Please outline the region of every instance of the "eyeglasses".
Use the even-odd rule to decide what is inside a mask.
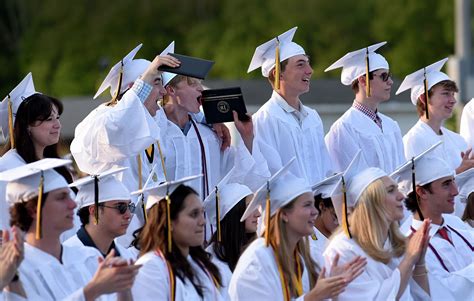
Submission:
[[[98,206],[109,208],[118,210],[121,215],[122,213],[122,215],[126,213],[127,209],[133,214],[135,211],[136,207],[134,203],[128,203],[130,204],[123,203],[119,203],[114,206],[108,206],[101,204]]]
[[[381,78],[383,82],[385,82],[392,78],[392,74],[389,72],[384,72],[380,74],[376,74],[374,73],[372,74]]]

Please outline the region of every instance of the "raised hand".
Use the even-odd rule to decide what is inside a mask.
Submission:
[[[24,253],[23,244],[24,240],[20,230],[15,226],[11,229],[13,237],[11,239],[10,236],[9,231],[3,231],[2,236],[2,246],[0,250],[0,291],[9,284],[14,277],[24,257]]]
[[[230,132],[227,126],[223,123],[217,123],[212,125],[212,127],[221,141],[221,151],[223,151],[231,145],[231,137]]]
[[[248,121],[243,121],[239,120],[238,115],[236,111],[233,111],[233,113],[234,123],[236,127],[242,138],[242,139],[246,146],[250,153],[251,151],[252,153],[252,147],[254,136],[253,129],[253,125],[251,115],[248,114],[246,115],[250,117]]]
[[[424,263],[424,259],[428,244],[429,240],[429,231],[431,224],[430,220],[424,219],[422,226],[418,230],[418,231],[410,235],[406,250],[406,256],[412,264],[420,264]]]
[[[322,300],[336,297],[343,292],[348,283],[343,276],[339,276],[329,277],[327,279],[325,275],[326,271],[323,267],[319,276],[315,287],[305,296],[305,300]]]
[[[349,262],[345,264],[338,266],[338,263],[340,256],[339,254],[336,254],[331,266],[331,271],[330,276],[343,276],[347,283],[349,283],[357,277],[363,272],[365,266],[366,266],[367,262],[366,258],[361,256],[357,256]]]
[[[474,160],[472,157],[471,159],[472,148],[470,148],[465,152],[461,152],[461,156],[462,160],[460,166],[456,168],[456,174],[458,174],[469,169],[474,167]]]
[[[180,65],[180,61],[174,57],[169,55],[162,55],[164,56],[157,55],[145,71],[141,76],[142,80],[152,85],[155,84],[156,80],[161,79],[161,77],[162,71],[158,70],[159,66],[165,65],[171,67],[177,67]]]

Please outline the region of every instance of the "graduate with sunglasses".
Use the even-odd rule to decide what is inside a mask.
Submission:
[[[115,255],[127,259],[136,259],[136,256],[125,248],[119,243],[115,243],[116,238],[126,233],[135,209],[135,204],[131,202],[130,192],[127,189],[115,176],[119,176],[127,168],[114,168],[103,173],[97,176],[97,192],[95,184],[95,177],[88,176],[78,180],[70,185],[72,187],[78,187],[79,191],[75,200],[79,209],[77,213],[81,221],[82,226],[75,235],[66,241],[64,245],[73,246],[81,245],[95,248],[105,257],[111,250],[115,250]],[[96,203],[96,193],[97,193],[97,204]]]
[[[362,155],[369,167],[377,167],[389,173],[404,162],[403,142],[400,129],[397,122],[385,115],[378,112],[378,105],[389,100],[393,82],[389,70],[389,65],[386,59],[375,51],[387,42],[382,42],[365,48],[348,53],[325,70],[327,71],[342,67],[341,78],[342,84],[352,87],[355,97],[352,105],[331,127],[325,138],[326,144],[337,171],[345,170],[358,150],[362,149]]]

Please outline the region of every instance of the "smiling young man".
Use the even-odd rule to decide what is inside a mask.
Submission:
[[[345,170],[358,150],[362,150],[362,155],[369,167],[377,167],[389,173],[396,169],[404,161],[402,135],[397,122],[385,115],[377,111],[380,104],[389,100],[393,82],[389,70],[389,65],[386,59],[375,51],[387,42],[382,42],[368,47],[348,53],[325,70],[327,71],[342,67],[341,78],[342,84],[351,86],[355,94],[355,98],[352,105],[331,127],[325,138],[327,147],[337,170]]]
[[[411,88],[411,102],[416,105],[419,118],[418,122],[411,128],[403,138],[405,155],[407,160],[419,154],[430,146],[440,141],[445,142],[433,151],[434,155],[445,160],[451,168],[458,174],[470,168],[474,167],[474,159],[471,159],[471,150],[469,150],[466,142],[460,135],[444,127],[444,122],[452,116],[453,110],[456,103],[455,94],[458,90],[456,83],[449,78],[446,74],[440,71],[447,60],[446,58],[406,76],[397,92],[397,94]],[[455,212],[457,216],[461,216],[463,212],[464,206],[456,198],[456,203]],[[424,81],[428,82],[426,86],[428,91],[425,91]],[[428,96],[428,107],[426,107],[426,102]]]
[[[75,235],[67,240],[64,244],[70,246],[77,246],[79,245],[91,247],[97,249],[105,258],[111,250],[115,250],[115,255],[127,259],[136,259],[133,254],[118,243],[114,241],[116,238],[125,234],[129,225],[135,209],[135,205],[131,201],[130,193],[124,185],[114,177],[125,169],[119,168],[107,171],[98,176],[98,192],[97,205],[95,207],[95,189],[94,177],[89,176],[78,180],[69,186],[78,187],[79,191],[75,200],[79,209],[77,213],[79,215],[82,225]],[[97,217],[96,221],[96,211],[98,211]]]
[[[412,218],[408,219],[400,229],[409,236],[418,230],[424,219],[431,219],[431,227],[429,231],[430,240],[425,259],[426,267],[429,272],[431,293],[433,300],[472,300],[474,296],[474,252],[473,248],[474,238],[473,231],[457,217],[451,214],[454,210],[454,201],[459,192],[454,178],[454,171],[445,161],[438,157],[434,157],[430,154],[421,158],[416,164],[415,193],[413,190],[411,166],[401,177],[400,185],[408,197],[405,201],[405,205],[413,214]]]
[[[297,26],[269,41],[257,47],[249,67],[248,72],[261,68],[263,77],[268,78],[273,89],[272,97],[253,115],[255,135],[261,150],[264,155],[272,175],[292,158],[296,157],[297,163],[290,166],[290,171],[296,176],[304,179],[310,184],[314,184],[325,178],[332,171],[332,164],[324,140],[324,131],[321,119],[317,112],[302,104],[300,96],[309,91],[311,78],[313,71],[308,57],[302,47],[292,41]]]

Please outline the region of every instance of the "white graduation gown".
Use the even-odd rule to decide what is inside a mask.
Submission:
[[[469,147],[472,148],[474,145],[474,99],[471,99],[464,107],[462,112],[460,124],[460,134],[465,140]]]
[[[311,237],[308,238],[309,243],[310,247],[310,253],[312,258],[317,264],[317,271],[319,274],[322,268],[323,268],[325,264],[324,260],[323,253],[329,241],[316,227],[312,227],[314,228],[314,235],[315,233],[317,239],[315,240]]]
[[[136,256],[137,254],[130,251],[129,249],[125,248],[120,244],[116,242],[115,241],[115,246],[120,253],[120,257],[121,257],[128,260],[136,260],[137,258]],[[71,247],[83,247],[85,246],[82,241],[78,238],[77,234],[68,239],[62,244]]]
[[[442,135],[437,135],[429,125],[420,120],[407,132],[407,133],[403,138],[405,156],[407,160],[421,153],[439,141],[443,141],[443,143],[431,152],[431,155],[444,159],[453,170],[460,166],[462,160],[461,153],[466,151],[468,147],[466,141],[458,134],[443,127],[441,127]],[[464,211],[465,205],[459,201],[459,198],[455,197],[455,215],[461,217]]]
[[[206,249],[207,252],[211,254],[211,260],[218,268],[220,273],[222,285],[220,288],[220,292],[224,300],[226,300],[231,301],[230,296],[228,290],[229,284],[232,276],[232,272],[226,262],[220,260],[215,254],[213,248],[213,244],[210,244]]]
[[[24,290],[28,296],[28,300],[85,300],[83,289],[92,278],[98,266],[98,257],[102,255],[96,250],[88,247],[70,247],[63,245],[62,260],[62,264],[54,257],[49,254],[44,252],[37,248],[25,243],[24,248],[25,253],[24,258],[19,268],[19,274]],[[106,295],[98,298],[98,300],[111,300],[113,295]]]
[[[0,181],[0,230],[5,230],[10,228],[10,221],[9,206],[6,201],[6,188],[7,182]],[[6,170],[21,166],[26,164],[22,157],[17,153],[16,149],[11,149],[3,155],[0,159],[0,172],[6,171]]]
[[[431,223],[430,234],[430,245],[435,249],[436,253],[429,246],[425,256],[426,266],[430,276],[430,288],[432,292],[433,300],[474,300],[474,252],[464,241],[461,237],[448,228],[450,238],[454,246],[440,236],[437,232],[440,226]],[[443,215],[444,220],[444,224],[452,227],[457,231],[473,246],[474,244],[474,231],[464,226],[460,219],[452,215]],[[410,226],[417,230],[423,223],[412,218]],[[404,232],[408,237],[412,232],[409,226]],[[441,263],[442,261],[448,270],[447,272]],[[441,262],[436,256],[440,256]],[[443,299],[437,297],[443,295]],[[435,281],[437,285],[431,283]],[[445,296],[450,294],[450,297]]]
[[[145,254],[138,259],[136,263],[142,265],[136,278],[132,289],[132,293],[134,300],[161,300],[165,301],[170,300],[170,282],[167,264],[158,254],[153,251]],[[176,290],[175,295],[175,301],[205,300],[215,301],[218,300],[224,300],[220,294],[219,290],[215,286],[210,274],[201,269],[195,261],[189,255],[187,259],[190,264],[201,286],[204,295],[202,299],[197,292],[191,282],[187,279],[183,282],[175,275]]]
[[[252,184],[251,189],[257,189],[263,182],[266,178],[270,176],[266,162],[254,139],[251,155],[244,143],[240,143],[237,147],[230,147],[223,151],[220,150],[221,145],[220,141],[216,134],[208,126],[195,122],[202,140],[205,153],[208,182],[209,191],[213,189],[217,184],[228,172],[232,167],[236,167],[235,171],[238,177],[251,177],[252,181],[247,181]],[[161,131],[161,138],[164,155],[166,171],[168,180],[176,180],[184,177],[203,173],[201,153],[201,148],[196,130],[192,124],[186,136],[180,128],[166,117],[166,113],[164,109],[160,109],[155,117],[156,122],[159,126]],[[204,199],[207,195],[203,195],[203,180],[205,179],[201,178],[187,183]]]
[[[345,170],[354,157],[358,150],[362,150],[362,155],[369,167],[378,167],[388,173],[392,172],[404,162],[403,145],[401,133],[398,123],[389,117],[381,113],[377,113],[382,121],[382,129],[371,119],[366,115],[355,108],[351,107],[332,125],[325,138],[327,147],[334,165],[337,171],[341,171]]]
[[[232,276],[229,286],[229,291],[230,299],[234,301],[261,300],[284,301],[284,297],[278,268],[273,249],[270,246],[266,247],[264,238],[258,238],[248,246],[241,256]],[[304,300],[304,294],[310,291],[309,277],[306,268],[304,268],[302,277],[303,287],[303,295],[295,300]]]
[[[344,292],[338,296],[338,301],[349,300],[378,300],[382,301],[391,300],[395,300],[399,290],[401,278],[398,266],[400,262],[400,258],[394,258],[387,264],[376,261],[367,255],[357,243],[352,239],[348,239],[344,232],[340,232],[331,239],[323,255],[329,272],[334,258],[338,253],[340,257],[338,265],[343,265],[358,256],[367,257],[367,264],[362,274],[349,283]],[[430,300],[429,296],[411,277],[403,294],[399,300]]]
[[[324,131],[322,122],[320,117],[316,111],[308,107],[301,104],[301,110],[304,110],[308,115],[303,119],[301,124],[293,117],[291,113],[285,111],[278,103],[277,98],[281,101],[286,101],[274,90],[271,97],[252,117],[255,131],[255,135],[261,150],[267,161],[269,170],[273,174],[285,164],[293,157],[296,156],[296,161],[289,169],[295,176],[303,178],[307,180],[309,184],[314,184],[322,180],[332,172],[332,166],[330,158],[324,142]]]

